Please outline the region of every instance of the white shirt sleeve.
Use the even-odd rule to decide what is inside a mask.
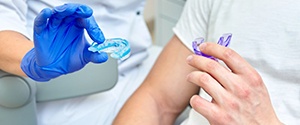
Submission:
[[[212,4],[211,0],[187,0],[187,1],[184,8],[180,18],[176,25],[173,29],[173,31],[177,37],[181,40],[183,44],[187,46],[190,50],[194,50],[192,48],[192,41],[196,38],[197,38],[201,37],[205,39],[207,35],[207,31],[209,18],[210,9]]]
[[[0,11],[1,17],[0,24],[0,31],[6,30],[10,30],[18,32],[24,35],[29,38],[28,35],[28,33],[26,29],[26,14],[28,10],[26,0],[1,0],[0,3]]]

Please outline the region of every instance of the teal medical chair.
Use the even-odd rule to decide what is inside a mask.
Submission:
[[[90,63],[81,70],[74,73],[69,74],[58,77],[47,82],[36,82],[28,78],[17,76],[0,71],[0,125],[37,125],[36,107],[36,103],[69,98],[77,97],[101,92],[108,90],[114,87],[117,82],[118,78],[118,67],[117,60],[110,58],[107,62],[100,64],[94,64]]]

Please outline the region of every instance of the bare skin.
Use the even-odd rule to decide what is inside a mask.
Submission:
[[[175,35],[164,49],[148,76],[140,87],[131,97],[126,103],[118,115],[113,124],[116,125],[155,125],[172,125],[178,115],[188,104],[187,100],[190,99],[190,103],[196,111],[206,117],[211,125],[224,125],[230,124],[235,125],[246,124],[269,124],[276,125],[282,124],[277,117],[271,103],[269,95],[261,77],[254,69],[251,65],[247,63],[244,59],[231,49],[212,43],[202,44],[201,51],[207,54],[218,58],[224,61],[228,67],[224,67],[216,61],[200,56],[191,53],[181,42]],[[213,101],[207,101],[196,94],[200,87],[207,91],[212,97]],[[186,61],[181,61],[186,59]]]
[[[225,62],[228,68],[221,65],[217,62],[201,56],[191,55],[187,58],[187,63],[199,70],[192,72],[187,76],[188,80],[204,89],[208,94],[212,96],[213,101],[209,102],[197,95],[193,96],[190,101],[193,108],[199,113],[206,117],[211,125],[221,125],[225,124],[236,125],[269,125],[267,124],[278,125],[282,124],[277,117],[274,110],[267,90],[262,79],[252,66],[248,63],[239,55],[234,51],[228,48],[212,43],[200,44],[200,51],[218,58]]]
[[[193,95],[199,92],[199,88],[195,85],[188,82],[185,76],[190,72],[196,70],[190,66],[185,62],[185,58],[193,53],[185,47],[179,40],[176,36],[174,36],[160,55],[154,66],[150,72],[148,76],[140,87],[126,103],[124,107],[121,110],[113,124],[116,125],[172,125],[179,114],[185,109],[189,102],[189,98]]]
[[[1,41],[0,50],[0,69],[6,72],[17,75],[22,76],[26,76],[25,74],[20,67],[20,66],[22,59],[27,52],[34,47],[33,42],[27,39],[26,37],[19,33],[14,31],[10,31],[6,30],[7,31],[0,31],[0,43]]]

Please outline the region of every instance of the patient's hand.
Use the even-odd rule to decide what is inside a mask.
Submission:
[[[235,125],[248,124],[281,124],[276,115],[271,103],[269,95],[262,79],[252,66],[245,61],[242,57],[232,50],[228,48],[212,43],[200,44],[200,50],[204,53],[215,57],[224,61],[228,68],[221,65],[216,61],[201,56],[193,55],[189,56],[187,59],[188,64],[200,70],[199,71],[195,71],[189,74],[187,78],[188,80],[204,89],[213,99],[211,102],[209,102],[197,95],[193,96],[190,101],[193,108],[199,113],[206,117],[210,123],[214,125],[225,124]]]

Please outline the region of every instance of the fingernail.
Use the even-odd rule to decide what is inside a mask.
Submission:
[[[207,43],[204,43],[200,44],[200,50],[204,50],[207,45]]]
[[[192,107],[196,106],[194,105],[197,104],[197,99],[196,95],[193,95],[190,99],[190,103]]]
[[[201,103],[201,101],[198,95],[194,95],[190,98],[190,102],[194,102],[193,103],[197,104]]]
[[[185,59],[189,62],[194,58],[192,57],[194,56],[190,55]]]

